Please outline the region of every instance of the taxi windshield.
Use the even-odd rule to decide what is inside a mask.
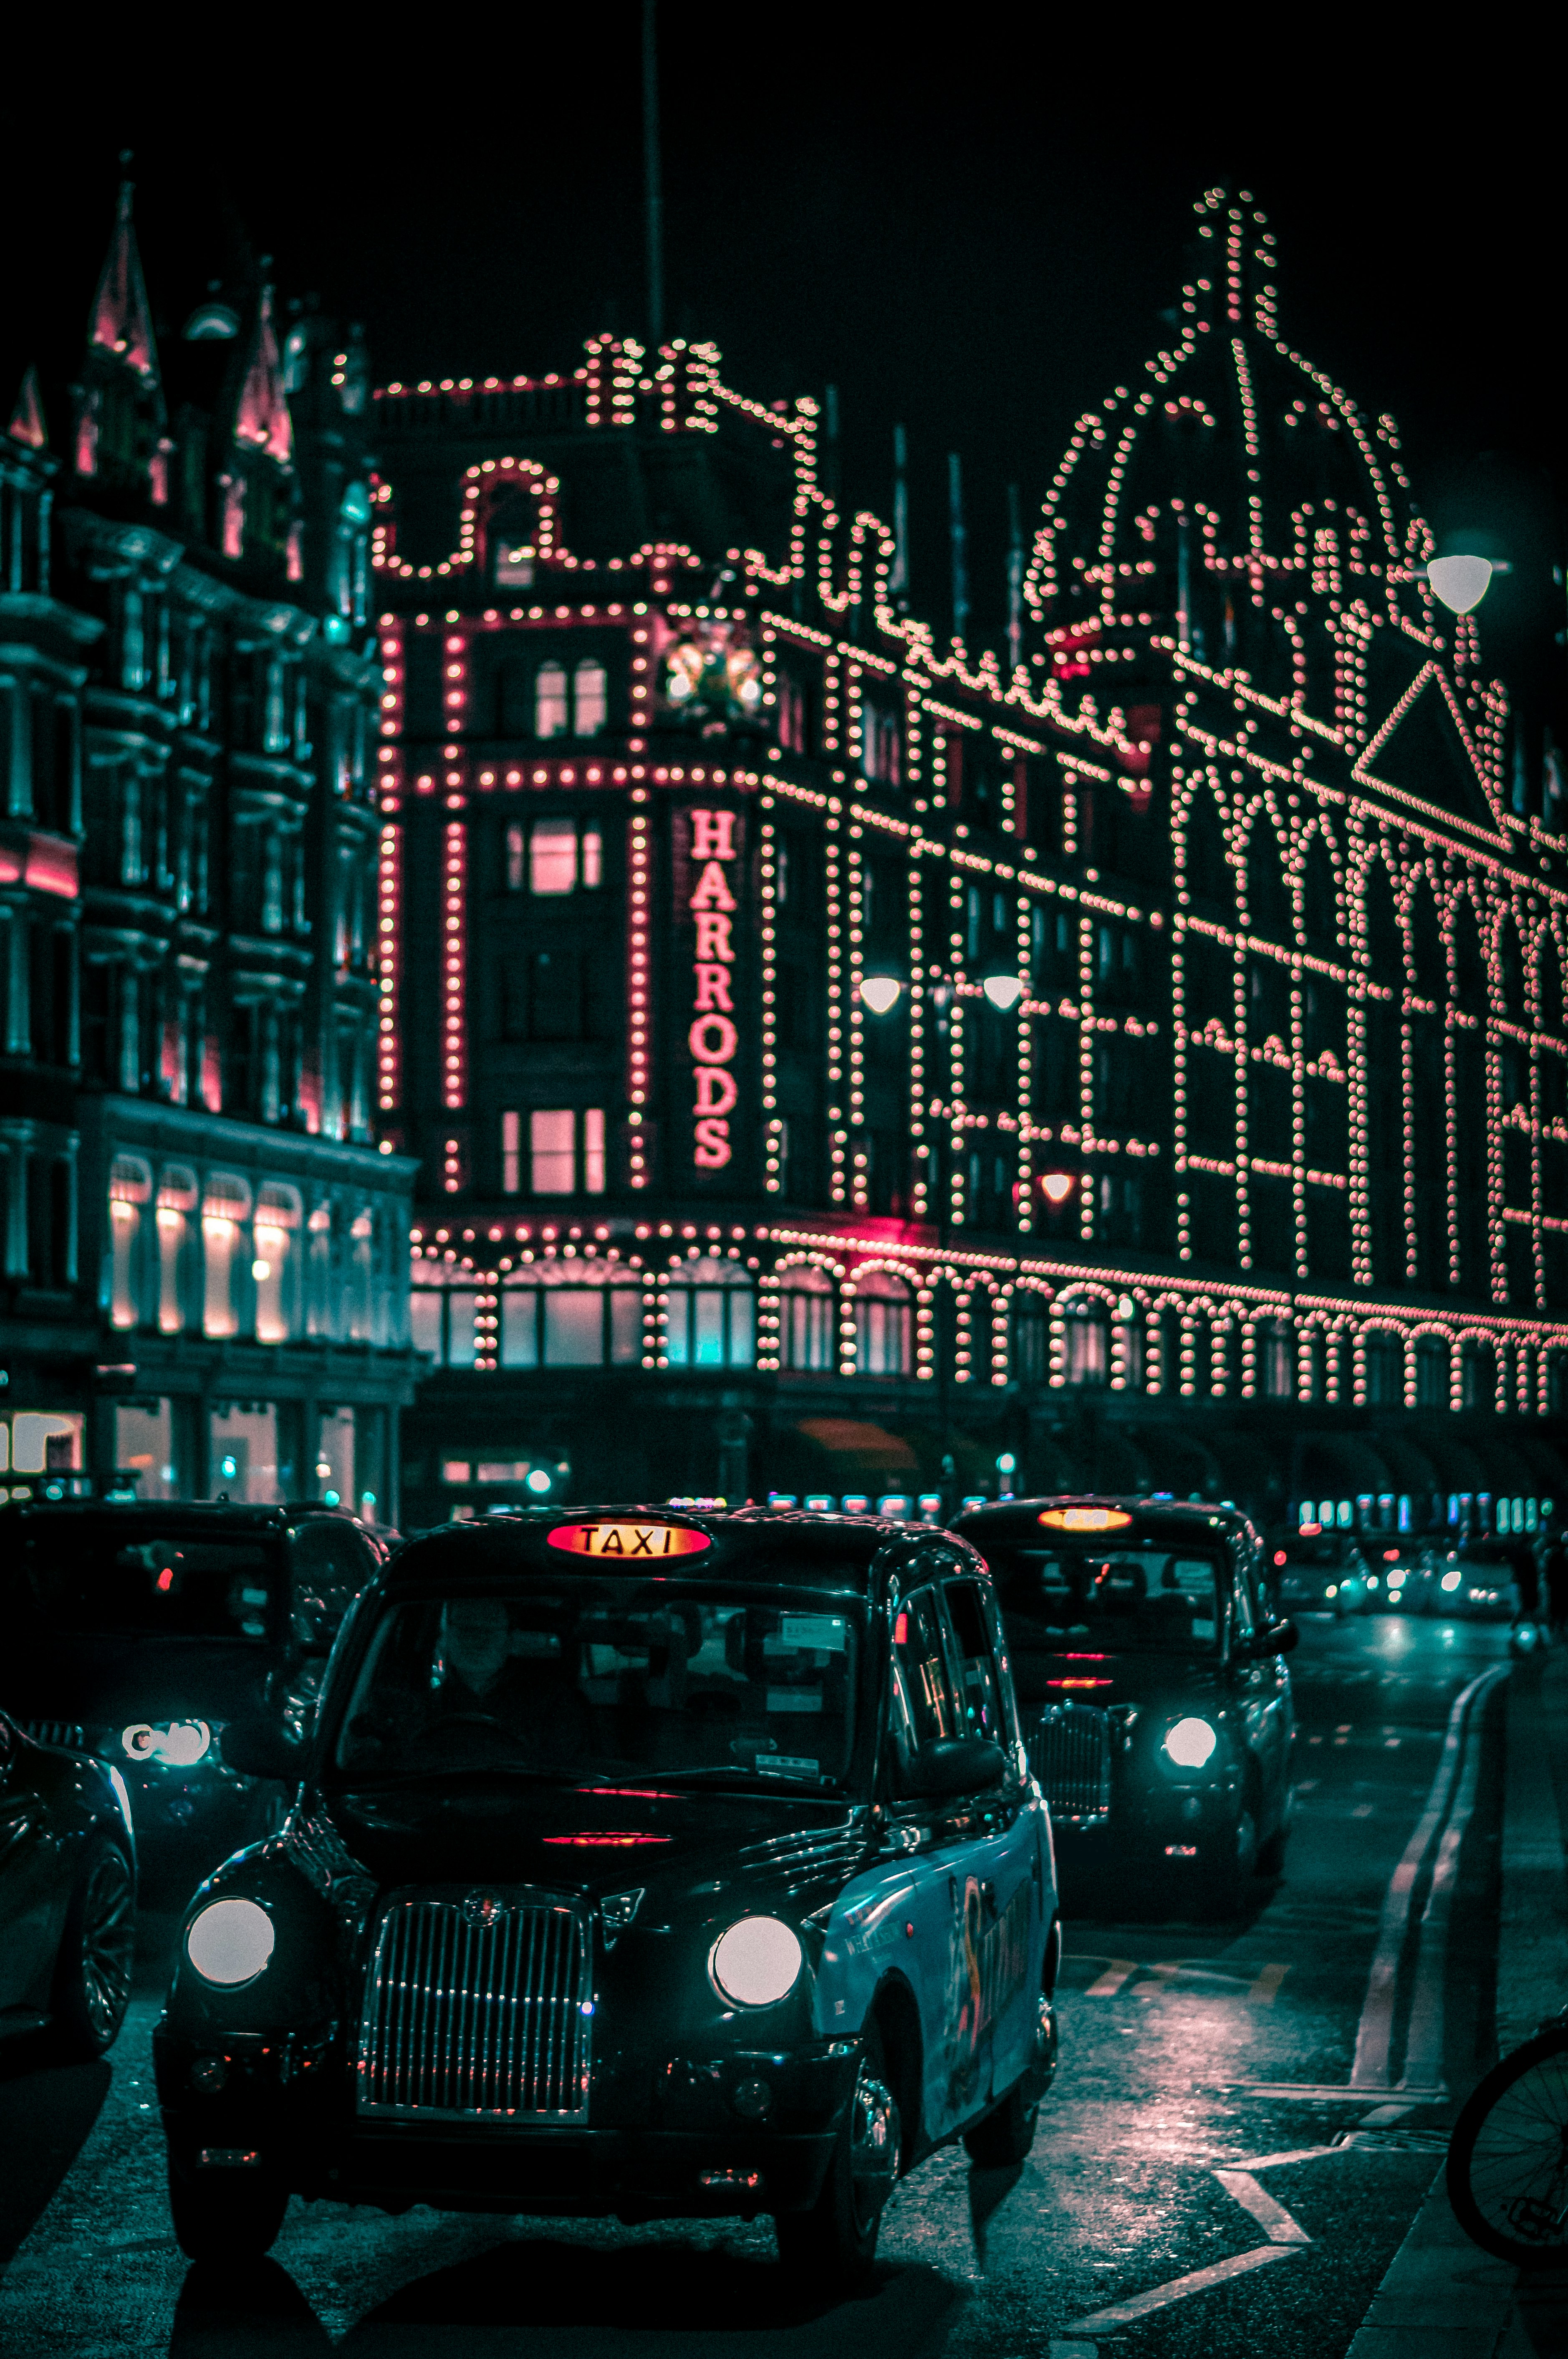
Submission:
[[[1108,1552],[1102,1539],[1098,1547],[987,1547],[1010,1636],[1019,1651],[1056,1652],[1094,1651],[1214,1656],[1220,1645],[1227,1576],[1219,1556],[1200,1547],[1146,1545]]]
[[[259,1644],[267,1638],[280,1568],[276,1550],[264,1540],[211,1538],[174,1529],[160,1533],[140,1522],[131,1530],[118,1518],[83,1519],[26,1533],[18,1551],[21,1591],[14,1629],[56,1640],[119,1636],[217,1639]]]
[[[573,1782],[586,1777],[689,1784],[769,1779],[819,1789],[843,1780],[852,1754],[859,1631],[839,1602],[806,1593],[796,1602],[757,1602],[705,1585],[699,1595],[630,1578],[594,1576],[562,1584],[525,1580],[475,1594],[389,1602],[373,1635],[342,1715],[332,1759],[342,1778],[358,1785],[476,1770],[517,1770]]]

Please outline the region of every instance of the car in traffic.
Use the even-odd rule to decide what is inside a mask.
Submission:
[[[282,1832],[227,1861],[191,1902],[155,2052],[178,2239],[195,2258],[265,2251],[277,2234],[289,2192],[372,2205],[655,2217],[773,2214],[782,2257],[798,2273],[839,2284],[867,2268],[897,2174],[956,2137],[987,2163],[1022,2161],[1054,2066],[1061,1934],[1049,1820],[1025,1754],[992,1585],[976,1551],[946,1532],[869,1516],[664,1507],[533,1511],[445,1528],[410,1541],[354,1605],[332,1657],[313,1729],[302,1742],[273,1717],[230,1728],[230,1757],[299,1789]]]
[[[1288,1613],[1327,1612],[1338,1618],[1366,1611],[1373,1593],[1369,1585],[1369,1567],[1362,1545],[1354,1534],[1309,1525],[1273,1535],[1270,1549],[1272,1582],[1282,1609]]]
[[[0,1702],[32,1736],[94,1755],[114,1766],[127,1788],[144,1874],[149,1882],[178,1875],[189,1886],[236,1846],[277,1824],[287,1799],[280,1787],[244,1777],[224,1758],[226,1723],[276,1703],[300,1724],[312,1710],[322,1661],[350,1602],[388,1556],[387,1545],[352,1517],[329,1510],[205,1503],[70,1501],[0,1506]]]
[[[1422,1538],[1405,1537],[1379,1543],[1371,1538],[1363,1546],[1369,1563],[1369,1610],[1423,1616],[1432,1613],[1440,1572],[1437,1552],[1430,1541]]]
[[[1075,1869],[1108,1871],[1122,1879],[1174,1875],[1178,1914],[1193,1902],[1216,1914],[1232,1914],[1243,1902],[1255,1872],[1281,1869],[1291,1824],[1293,1708],[1285,1656],[1297,1642],[1296,1626],[1275,1611],[1258,1534],[1240,1511],[1127,1497],[1057,1495],[992,1505],[959,1516],[954,1528],[983,1556],[997,1586],[1032,1765],[1050,1806],[1065,1880]]]
[[[37,1742],[0,1711],[0,2038],[51,2028],[59,2049],[76,2058],[93,2059],[106,2052],[119,2032],[130,1996],[135,1931],[136,1861],[127,1796],[115,1770],[78,1750]]]
[[[1515,1551],[1523,1542],[1483,1538],[1463,1542],[1444,1551],[1438,1560],[1433,1591],[1433,1612],[1441,1616],[1487,1622],[1513,1623],[1520,1609]]]

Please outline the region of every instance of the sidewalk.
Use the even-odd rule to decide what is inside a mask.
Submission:
[[[1496,2011],[1498,2052],[1504,2053],[1531,2034],[1543,2017],[1568,2004],[1568,1648],[1559,1646],[1545,1660],[1512,1666],[1506,1701],[1507,1754]],[[1528,2274],[1494,2260],[1467,2240],[1453,2217],[1441,2171],[1347,2352],[1346,2359],[1546,2359],[1568,2353],[1568,2270]]]

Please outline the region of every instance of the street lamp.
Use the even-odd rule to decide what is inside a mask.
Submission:
[[[875,1015],[881,1016],[891,1012],[900,997],[903,986],[897,978],[883,973],[863,976],[859,988],[861,1001]]]
[[[1048,1203],[1057,1209],[1065,1202],[1075,1185],[1076,1174],[1065,1171],[1049,1171],[1040,1176],[1041,1190]]]
[[[1015,974],[1003,974],[989,975],[983,980],[982,990],[989,1002],[1000,1011],[1005,1013],[1016,1006],[1022,994],[1022,984]]]
[[[1483,557],[1467,553],[1456,553],[1432,560],[1426,567],[1427,581],[1437,598],[1458,615],[1465,614],[1477,606],[1487,592],[1494,573],[1506,569]]]

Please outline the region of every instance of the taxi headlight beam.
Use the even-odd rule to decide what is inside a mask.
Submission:
[[[789,1926],[774,1917],[752,1916],[736,1921],[716,1940],[708,1960],[709,1976],[719,1996],[733,2006],[754,2008],[773,2006],[784,1999],[795,1985],[805,1957],[799,1939]]]
[[[1215,1729],[1208,1721],[1196,1717],[1185,1717],[1175,1723],[1164,1738],[1164,1748],[1172,1761],[1180,1767],[1195,1769],[1205,1767],[1215,1752],[1217,1740]]]
[[[188,1930],[185,1947],[193,1969],[204,1981],[218,1987],[235,1988],[254,1981],[265,1970],[275,1948],[276,1933],[272,1919],[255,1901],[237,1897],[214,1901],[200,1910]]]

